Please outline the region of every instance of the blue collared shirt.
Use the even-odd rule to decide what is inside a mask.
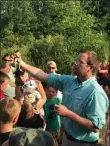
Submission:
[[[97,128],[101,129],[105,123],[105,118],[107,109],[109,104],[107,95],[106,94],[102,88],[98,83],[94,77],[92,77],[89,79],[81,83],[79,83],[77,77],[75,76],[65,75],[59,76],[54,74],[50,74],[48,80],[48,85],[49,85],[60,90],[61,91],[63,95],[62,104],[66,106],[68,109],[81,116],[81,117],[89,119]],[[88,142],[95,141],[99,138],[99,133],[95,133],[86,128],[79,125],[75,123],[70,119],[66,117],[63,117],[62,120],[64,127],[68,134],[79,140],[88,141]]]

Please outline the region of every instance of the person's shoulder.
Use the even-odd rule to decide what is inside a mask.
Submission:
[[[91,87],[90,87],[93,92],[94,95],[98,95],[99,98],[99,95],[101,100],[101,97],[107,98],[107,95],[104,90],[99,84],[97,81],[98,80],[93,80],[95,81],[91,82]]]
[[[57,75],[61,75],[62,74],[56,73],[53,74]]]
[[[10,132],[0,133],[0,141],[1,139],[0,144],[2,143],[3,144],[7,139],[8,141],[9,136],[11,132],[10,130]]]
[[[77,76],[69,75],[62,74],[64,75],[60,74],[55,74],[55,75],[60,77],[65,80],[73,80],[77,78]]]
[[[102,91],[102,88],[99,84],[96,78],[94,77],[92,77],[90,82],[91,88],[95,89],[93,90],[97,90],[101,89]]]
[[[77,78],[77,76],[69,75],[62,75],[62,79],[64,82],[65,83],[69,83],[69,84],[74,82]]]
[[[76,78],[78,76],[69,75],[63,74],[51,73],[48,75],[53,76],[66,78]]]

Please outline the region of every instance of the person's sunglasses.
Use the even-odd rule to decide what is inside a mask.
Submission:
[[[13,61],[11,60],[3,59],[5,60],[4,61],[9,62]]]
[[[48,67],[48,69],[55,69],[55,67]]]

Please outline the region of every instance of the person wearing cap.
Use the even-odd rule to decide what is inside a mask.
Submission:
[[[4,142],[8,139],[9,135],[13,129],[13,128],[17,121],[21,110],[21,104],[16,100],[12,98],[6,98],[0,101],[0,146],[1,146],[3,142]]]
[[[0,72],[0,100],[4,99],[5,98],[4,91],[7,85],[8,85],[9,79],[8,75],[1,71]]]
[[[18,127],[19,128],[15,128],[11,133],[9,137],[8,141],[7,141],[1,146],[22,146],[20,145],[25,146],[54,146],[54,142],[52,136],[47,132],[39,129],[35,130],[37,129],[28,128]]]
[[[108,107],[109,103],[108,98],[105,92],[94,77],[94,75],[98,69],[99,67],[99,62],[97,58],[97,54],[93,51],[90,51],[86,50],[84,51],[79,53],[79,54],[75,63],[76,76],[68,75],[60,75],[60,76],[56,74],[48,74],[44,72],[40,69],[29,65],[24,62],[23,62],[21,58],[18,58],[18,62],[22,68],[31,74],[39,80],[45,81],[48,85],[60,90],[63,94],[63,97],[62,104],[58,105],[55,105],[54,109],[58,114],[62,116],[62,121],[64,126],[64,130],[62,142],[62,146],[89,146],[93,145],[96,146],[98,142],[100,129],[102,129],[103,125],[105,124],[106,114]]]

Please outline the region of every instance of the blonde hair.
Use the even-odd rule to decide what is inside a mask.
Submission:
[[[56,72],[57,70],[57,66],[55,62],[53,61],[48,61],[47,64],[47,70],[50,64],[53,64],[55,67]]]
[[[34,113],[34,107],[31,103],[27,101],[28,102],[25,102],[22,106],[22,111],[21,112],[25,118],[25,119],[29,119],[31,116],[32,118],[32,116]]]
[[[20,102],[15,99],[11,98],[6,98],[0,101],[0,122],[5,123],[11,122],[15,117],[19,115],[21,110],[21,106]]]

